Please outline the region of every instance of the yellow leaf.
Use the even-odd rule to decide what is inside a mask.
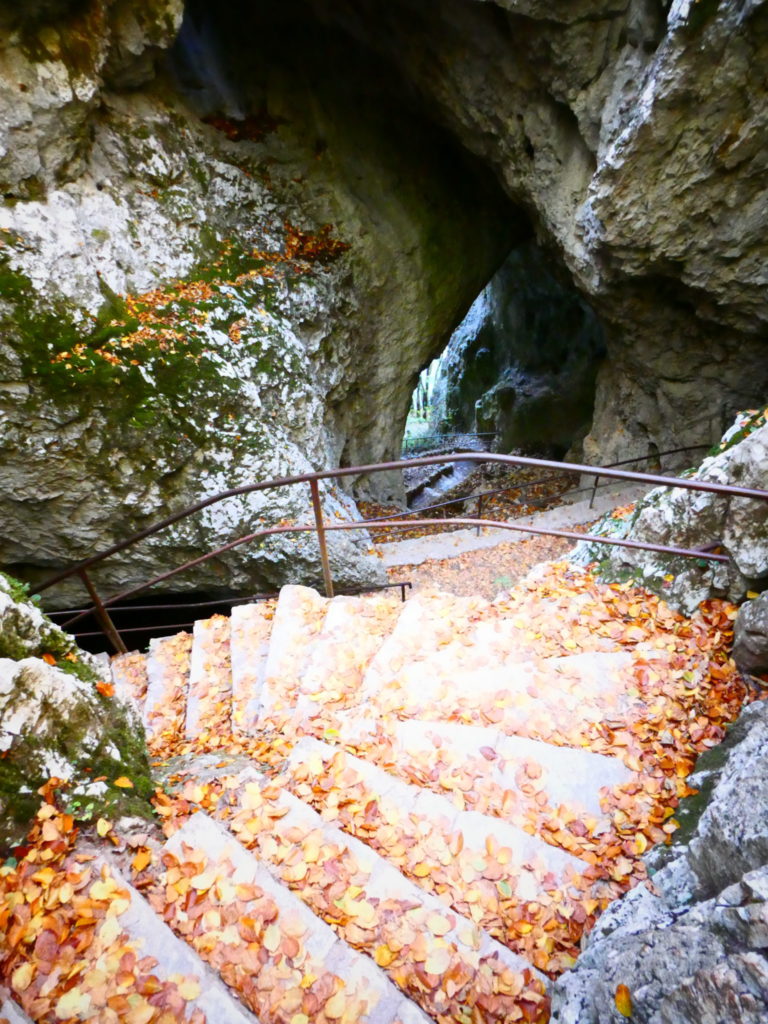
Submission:
[[[395,958],[395,954],[387,945],[381,945],[376,948],[374,955],[374,958],[377,965],[383,968],[387,967],[392,963]]]
[[[122,776],[114,780],[113,785],[119,788],[129,789],[134,788],[134,784],[130,779],[125,776]]]
[[[201,993],[201,986],[199,980],[193,976],[183,978],[178,984],[177,988],[183,999],[187,1001],[192,1001],[198,998]]]
[[[425,969],[428,973],[436,975],[442,975],[447,971],[451,960],[449,949],[445,946],[441,946],[430,951],[425,962]]]
[[[15,991],[20,993],[26,990],[31,983],[34,973],[34,969],[31,963],[23,963],[12,972],[11,979],[11,986]]]
[[[628,987],[624,984],[619,984],[616,989],[615,996],[615,1004],[619,1013],[626,1018],[630,1018],[633,1012],[630,992]]]
[[[62,1020],[73,1018],[86,1019],[91,1009],[91,996],[83,992],[78,988],[74,988],[69,991],[60,997],[56,1004],[55,1011],[57,1017]]]
[[[451,925],[449,921],[439,913],[433,912],[428,915],[427,920],[427,925],[434,936],[443,936],[451,930]]]
[[[343,1016],[346,1005],[346,999],[344,991],[340,991],[330,998],[323,1008],[325,1016],[330,1020],[337,1020]]]
[[[107,834],[112,828],[112,824],[104,818],[99,818],[97,822],[96,827],[97,832],[100,837],[104,838]]]
[[[263,942],[264,947],[271,953],[275,953],[280,944],[281,938],[280,930],[276,924],[272,923],[266,929],[264,933]]]
[[[137,853],[132,862],[132,868],[136,873],[143,871],[151,861],[152,857],[150,851],[146,847],[140,849]]]

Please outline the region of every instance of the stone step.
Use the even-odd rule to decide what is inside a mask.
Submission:
[[[147,675],[147,655],[137,652],[114,656],[111,660],[110,665],[111,678],[115,687],[116,695],[124,700],[134,701],[141,710],[145,701],[148,682]]]
[[[275,605],[273,601],[233,606],[231,614],[230,652],[232,679],[232,730],[248,734],[256,727],[262,705],[261,691],[263,687]]]
[[[186,716],[186,704],[192,642],[192,634],[182,632],[173,636],[155,639],[150,642],[146,665],[148,682],[143,714],[145,728],[149,740],[176,738],[183,735]]]
[[[156,973],[161,981],[175,975],[196,979],[200,984],[200,995],[187,1003],[188,1009],[203,1011],[209,1024],[258,1024],[258,1019],[242,1005],[189,945],[175,935],[140,894],[120,873],[114,866],[110,865],[109,871],[119,888],[128,892],[130,902],[127,908],[116,917],[119,925],[140,948],[141,955],[153,957],[157,962]],[[104,862],[95,861],[94,866],[97,872]]]
[[[205,877],[192,876],[192,888],[207,887],[208,892],[217,892],[220,907],[228,906],[230,893],[254,908],[253,914],[243,915],[229,925],[231,935],[220,929],[218,940],[226,949],[219,954],[248,967],[242,959],[243,928],[252,928],[258,934],[255,923],[261,916],[268,926],[259,939],[258,977],[249,980],[246,972],[239,976],[251,1003],[262,1003],[262,1016],[273,1017],[278,1008],[299,1013],[308,999],[315,1002],[315,1015],[324,1010],[326,1018],[371,1024],[393,1024],[397,1021],[428,1024],[429,1019],[398,991],[378,966],[340,940],[331,927],[315,916],[305,903],[275,879],[271,873],[222,826],[203,813],[194,814],[166,843],[165,850],[184,861],[193,853],[203,855]],[[193,938],[196,933],[188,907],[182,911],[178,924],[184,924]],[[210,909],[221,914],[213,900]],[[334,1003],[333,1012],[329,1013],[331,999]]]
[[[397,679],[404,669],[422,661],[444,645],[454,643],[471,628],[472,623],[489,607],[488,602],[478,597],[458,597],[435,591],[420,591],[407,600],[394,627],[369,665],[364,678],[360,696],[362,703],[393,679]]]
[[[518,900],[532,900],[541,894],[546,885],[564,885],[588,866],[579,859],[504,821],[472,811],[461,810],[449,800],[431,791],[404,782],[375,765],[312,737],[304,737],[288,756],[287,782],[296,796],[315,806],[326,820],[337,820],[344,829],[363,839],[375,838],[372,815],[383,824],[393,825],[402,835],[393,837],[395,846],[414,844],[421,837],[441,837],[446,849],[456,844],[464,854],[464,863],[457,859],[441,865],[454,898],[462,899],[473,878],[483,876],[488,865],[481,863],[490,851],[505,849],[505,866],[503,872]],[[431,890],[434,880],[413,870],[416,864],[410,864],[396,861],[396,866]],[[479,865],[474,873],[466,865],[473,855]],[[376,847],[385,857],[388,850]]]
[[[302,677],[311,645],[322,630],[329,602],[314,590],[305,586],[289,585],[281,589],[274,616],[268,653],[265,668],[262,695],[263,715],[291,716],[295,706]]]
[[[208,619],[196,621],[194,626],[186,706],[185,734],[188,739],[224,739],[231,733],[232,699],[232,676],[230,658],[230,619],[223,615],[215,615]]]
[[[516,1006],[515,992],[528,987],[537,977],[543,994],[546,990],[545,979],[534,970],[529,962],[490,937],[472,921],[448,910],[444,901],[409,880],[371,848],[322,819],[319,814],[276,783],[264,783],[255,778],[224,794],[218,811],[243,845],[252,850],[282,882],[295,890],[316,915],[329,922],[343,939],[379,961],[405,994],[418,1001],[424,1011],[436,1017],[460,1005],[472,1007],[484,989],[477,977],[481,967],[513,1020]],[[445,992],[439,979],[427,986],[419,964],[440,965],[439,974],[462,980],[461,984]]]
[[[585,813],[599,819],[604,818],[600,802],[601,790],[629,782],[634,775],[619,759],[576,748],[559,746],[518,736],[508,736],[491,726],[474,726],[448,721],[429,722],[420,719],[394,720],[384,725],[380,720],[349,716],[337,719],[338,744],[362,745],[378,763],[385,762],[398,777],[435,789],[474,795],[470,803],[475,809],[509,818],[510,805],[522,809],[534,803],[540,811],[542,794],[551,807],[566,805],[578,815]],[[505,799],[503,813],[499,796],[514,793],[515,801]],[[470,791],[462,783],[462,778],[472,783]]]
[[[497,724],[503,732],[564,743],[573,730],[587,723],[624,717],[637,697],[632,680],[633,658],[625,652],[590,653],[496,667],[441,677],[426,662],[421,672],[416,665],[404,670],[374,697],[380,715],[431,720],[449,719],[477,725]]]
[[[297,720],[310,719],[326,706],[333,712],[359,703],[362,679],[367,667],[392,629],[401,611],[402,603],[392,593],[361,597],[338,596],[329,602],[323,628],[308,650],[306,664],[300,682],[297,706]]]
[[[0,989],[0,1021],[6,1020],[8,1024],[32,1024],[32,1020],[10,996],[9,994]]]

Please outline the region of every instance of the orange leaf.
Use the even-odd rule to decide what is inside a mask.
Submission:
[[[56,658],[52,654],[48,653],[44,653],[41,659],[51,666],[55,666],[57,663]]]
[[[151,861],[152,858],[149,849],[145,847],[138,851],[132,862],[132,868],[136,873],[143,871]]]
[[[631,1018],[633,1010],[632,1007],[632,1002],[629,988],[624,984],[619,984],[616,989],[615,996],[615,1005],[620,1014],[626,1018]]]
[[[125,776],[122,776],[114,780],[113,785],[119,788],[127,789],[134,788],[134,784],[130,779]]]
[[[113,684],[102,681],[98,681],[95,685],[98,692],[103,696],[108,697],[112,697],[115,692],[115,688]]]

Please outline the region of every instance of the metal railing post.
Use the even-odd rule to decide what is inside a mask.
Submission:
[[[483,499],[483,494],[480,494],[478,499],[477,516],[478,519],[482,519]],[[480,536],[480,526],[478,525],[476,529],[476,536]]]
[[[320,498],[318,480],[313,478],[310,482],[311,494],[320,551],[326,596],[331,599],[334,595],[333,585],[327,548],[326,535]]]
[[[593,487],[591,497],[590,496],[589,509],[593,508],[594,503],[596,496],[597,491],[600,478],[599,474],[595,474]]]
[[[81,570],[78,574],[83,582],[93,602],[96,616],[104,633],[115,648],[118,653],[127,653],[128,649],[122,639],[106,609],[87,571]]]

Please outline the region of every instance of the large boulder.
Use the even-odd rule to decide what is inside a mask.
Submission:
[[[768,673],[768,593],[763,593],[755,599],[745,602],[739,610],[734,627],[733,657],[739,667],[749,673]]]
[[[735,601],[743,600],[748,592],[768,587],[768,501],[660,486],[638,501],[631,515],[617,519],[609,515],[592,531],[640,542],[698,550],[719,547],[731,558],[727,564],[594,543],[579,544],[573,557],[581,563],[596,561],[603,576],[612,579],[633,576],[648,588],[662,594],[670,604],[690,614],[707,598],[724,595]],[[763,412],[741,415],[713,454],[704,459],[693,475],[700,480],[768,491],[768,429]]]
[[[149,798],[153,792],[142,725],[133,708],[115,699],[111,686],[103,681],[98,661],[78,649],[72,639],[50,622],[26,597],[19,584],[0,573],[0,856],[24,841],[27,826],[42,801],[39,791],[52,779],[58,780],[63,806],[78,819],[89,820],[100,815],[151,814]]]
[[[711,791],[706,807],[693,829],[690,844],[679,843],[670,854],[655,855],[655,870],[666,855],[667,862],[653,874],[652,885],[641,885],[608,908],[589,937],[575,968],[556,981],[553,996],[552,1024],[621,1024],[625,1019],[616,1007],[615,994],[619,984],[629,987],[633,1020],[639,1024],[760,1024],[768,1018],[768,959],[765,954],[768,931],[768,760],[764,755],[768,740],[768,706],[763,701],[747,708],[724,746],[706,755],[710,765],[701,771],[697,783]]]

